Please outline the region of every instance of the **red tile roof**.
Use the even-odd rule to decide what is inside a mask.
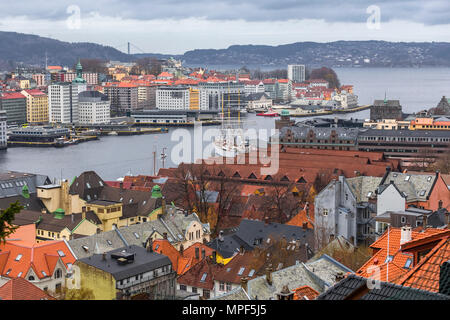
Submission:
[[[410,252],[401,250],[400,242],[401,236],[401,228],[389,228],[389,232],[387,231],[370,246],[372,248],[376,250],[372,257],[356,272],[357,275],[368,278],[374,278],[379,276],[379,280],[386,281],[398,284],[401,284],[402,278],[412,269],[404,267],[408,259],[412,259],[415,257]],[[448,231],[448,230],[430,228],[420,232],[412,230],[411,241],[404,244],[404,245],[439,234],[445,235]],[[388,263],[386,261],[388,254],[392,257],[392,261]],[[417,268],[411,264],[412,268]],[[379,272],[378,276],[374,272]],[[388,239],[389,241],[389,251],[388,248]]]
[[[40,280],[53,275],[57,261],[61,259],[65,267],[75,262],[75,258],[64,241],[46,241],[39,243],[33,243],[22,241],[15,242],[17,241],[8,240],[6,243],[0,244],[0,275],[7,278],[21,277],[25,277],[31,267]],[[64,256],[60,257],[58,251],[64,252]],[[42,272],[45,272],[45,276]]]
[[[158,239],[153,242],[153,250],[158,253],[167,256],[171,260],[173,269],[177,272],[178,275],[182,274],[188,270],[193,264],[191,259],[183,257],[180,252],[176,250],[168,240],[162,239]]]
[[[221,264],[214,263],[211,258],[206,258],[196,264],[183,274],[177,278],[177,283],[184,285],[211,290],[214,288],[214,284],[215,274],[221,271],[225,267]]]
[[[303,286],[293,290],[295,292],[294,295],[294,300],[315,300],[318,295],[319,297],[319,292],[318,292],[312,288],[306,285],[304,286]]]
[[[446,237],[439,242],[425,257],[420,260],[416,267],[415,267],[402,278],[399,280],[399,284],[419,289],[435,292],[439,292],[440,266],[445,262],[450,260],[450,237]]]
[[[37,89],[32,89],[28,90],[24,90],[24,91],[33,96],[45,96],[47,95],[43,92]]]
[[[3,93],[0,98],[3,99],[26,99],[26,97],[25,96],[18,92],[3,92]]]
[[[49,295],[44,291],[28,281],[22,278],[15,278],[10,280],[2,286],[0,288],[0,300],[56,300],[55,298]]]

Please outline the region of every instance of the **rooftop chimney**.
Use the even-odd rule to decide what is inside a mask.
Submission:
[[[242,289],[246,292],[248,291],[248,279],[246,277],[242,277],[241,280],[241,285]]]
[[[411,241],[412,237],[412,233],[411,228],[410,226],[403,226],[401,229],[401,234],[400,245],[401,245],[407,242]]]
[[[164,232],[163,235],[163,239],[167,240],[168,236],[167,237],[167,232]]]
[[[103,253],[102,256],[102,261],[106,261],[106,253]]]
[[[181,256],[183,256],[184,248],[183,244],[180,244],[180,246],[179,251]]]
[[[272,285],[272,272],[273,270],[271,266],[269,266],[266,270],[266,280],[269,285]]]
[[[305,221],[302,225],[303,230],[307,230],[308,226],[308,223],[306,222]]]
[[[199,257],[199,249],[197,246],[195,249],[195,259],[197,259],[198,261]]]
[[[244,248],[241,244],[240,249],[240,254],[243,255],[244,253]]]
[[[345,277],[345,276],[343,272],[339,272],[335,275],[335,279],[337,283],[338,282],[344,279]]]
[[[83,206],[82,209],[82,219],[84,220],[86,217],[86,206]]]
[[[153,252],[153,239],[151,238],[148,239],[147,247],[148,248],[146,248],[148,252]]]

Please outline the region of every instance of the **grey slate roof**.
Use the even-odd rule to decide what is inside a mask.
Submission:
[[[431,192],[437,178],[436,174],[432,173],[428,175],[418,174],[403,173],[397,172],[390,172],[386,177],[380,187],[379,193],[381,193],[388,185],[392,180],[395,185],[400,192],[405,194],[407,202],[414,201],[425,201]]]
[[[260,244],[263,244],[269,237],[274,238],[280,238],[285,237],[288,242],[294,240],[300,240],[302,244],[308,243],[311,248],[313,246],[314,238],[313,231],[310,229],[304,229],[301,227],[275,223],[271,223],[267,224],[264,222],[256,220],[242,219],[240,224],[236,229],[236,231],[223,237],[223,241],[217,238],[207,244],[218,252],[225,258],[231,257],[236,251],[237,253],[242,245],[246,250],[251,250]]]
[[[79,259],[79,261],[111,274],[116,280],[120,280],[135,276],[167,265],[171,265],[170,259],[166,256],[153,252],[148,252],[145,248],[132,245],[133,246],[124,247],[111,251],[106,254],[106,261],[102,261],[102,254],[95,254],[92,256],[87,258]],[[123,252],[124,250],[128,253],[135,253],[134,262],[123,265],[119,265],[115,259],[111,258],[111,254]]]
[[[253,300],[270,300],[276,298],[276,294],[280,292],[286,284],[290,290],[306,285],[319,292],[323,292],[336,283],[336,275],[353,271],[349,269],[327,255],[323,255],[319,259],[310,262],[297,264],[274,272],[272,272],[272,285],[269,285],[265,275],[249,280],[247,286],[247,292],[249,297]],[[235,289],[226,296],[217,297],[217,299],[230,300],[237,300],[242,294],[239,289]]]
[[[217,297],[215,297],[209,300],[251,300],[246,291],[241,287],[238,287],[224,294]]]
[[[416,138],[414,137],[433,138],[449,138],[450,134],[448,131],[440,130],[383,130],[368,128],[366,129],[360,129],[359,136],[367,136],[372,137],[372,136],[376,137],[380,136],[385,137],[394,137],[398,138],[407,137]]]
[[[365,289],[368,291],[359,299],[364,300],[450,300],[450,296],[440,294],[394,284],[386,282],[379,282],[381,288],[366,289],[368,279],[351,274],[317,297],[316,300],[343,300],[356,291]]]
[[[358,203],[361,202],[369,202],[369,192],[372,192],[371,196],[375,196],[375,192],[380,183],[382,179],[381,177],[363,176],[359,176],[355,177],[346,179],[348,185],[356,197]]]
[[[30,194],[36,193],[36,187],[42,185],[50,184],[51,182],[48,176],[29,173],[18,172],[12,171],[8,171],[0,173],[0,198],[18,196],[22,195],[22,191],[23,185],[27,185]]]

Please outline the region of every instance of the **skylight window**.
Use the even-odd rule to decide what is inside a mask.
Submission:
[[[106,240],[108,244],[108,245],[112,245],[112,242],[110,240]]]
[[[426,192],[427,191],[423,190],[420,192],[420,196],[424,196]]]
[[[91,187],[91,185],[87,182],[86,181],[86,186],[89,190]]]
[[[430,175],[427,179],[428,183],[429,182],[433,179],[432,178]]]
[[[61,250],[58,250],[57,252],[60,257],[65,257],[65,253]]]
[[[407,175],[404,180],[406,181],[410,181],[409,180],[411,176],[409,175]]]
[[[230,272],[231,268],[229,266],[229,269],[228,267],[226,271],[229,272]]]
[[[16,258],[15,257],[15,261],[20,261],[20,259],[21,259],[23,255],[22,254],[18,254]]]
[[[245,269],[245,267],[241,267],[238,273],[238,274],[240,277],[243,273]]]
[[[368,191],[367,197],[371,197],[372,195],[372,191],[370,191],[369,193]]]
[[[89,202],[91,199],[90,195],[87,195],[86,197]]]
[[[255,271],[253,268],[249,273],[248,276],[251,277],[254,275]]]
[[[136,239],[139,239],[140,238],[138,234],[135,232],[134,233],[134,237],[135,235]]]
[[[12,270],[13,269],[8,269],[6,273],[4,274],[8,275],[9,275],[9,274]]]
[[[201,282],[205,282],[207,275],[207,273],[204,273],[202,276],[201,280],[199,281]]]
[[[132,200],[134,199],[130,198],[129,203],[132,203],[134,201]]]
[[[100,186],[104,186],[103,182],[101,181],[99,181]]]
[[[392,261],[393,257],[394,256],[390,255],[386,257],[385,263],[388,263]]]
[[[22,276],[22,272],[18,272],[20,273],[16,276],[18,277],[21,277]]]
[[[155,247],[155,251],[156,250],[159,248],[159,244],[158,243]]]
[[[90,250],[89,249],[88,247],[83,245],[82,248],[86,251]]]
[[[408,258],[405,263],[404,268],[409,269],[410,269],[410,268],[412,264],[412,258]]]
[[[181,240],[183,240],[183,236],[180,234],[178,234],[178,238]]]
[[[41,271],[41,272],[43,276],[47,276],[46,272],[45,271]]]

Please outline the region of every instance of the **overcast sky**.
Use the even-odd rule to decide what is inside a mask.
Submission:
[[[179,54],[191,49],[224,48],[234,44],[258,44],[277,45],[303,41],[324,42],[342,40],[434,41],[450,41],[450,0],[382,0],[378,1],[348,0],[344,4],[336,0],[153,0],[47,0],[38,2],[29,0],[0,0],[0,30],[34,34],[72,42],[94,42],[112,46],[125,52],[127,40],[141,50],[132,47],[132,53],[146,52]],[[381,20],[378,26],[378,16]]]

